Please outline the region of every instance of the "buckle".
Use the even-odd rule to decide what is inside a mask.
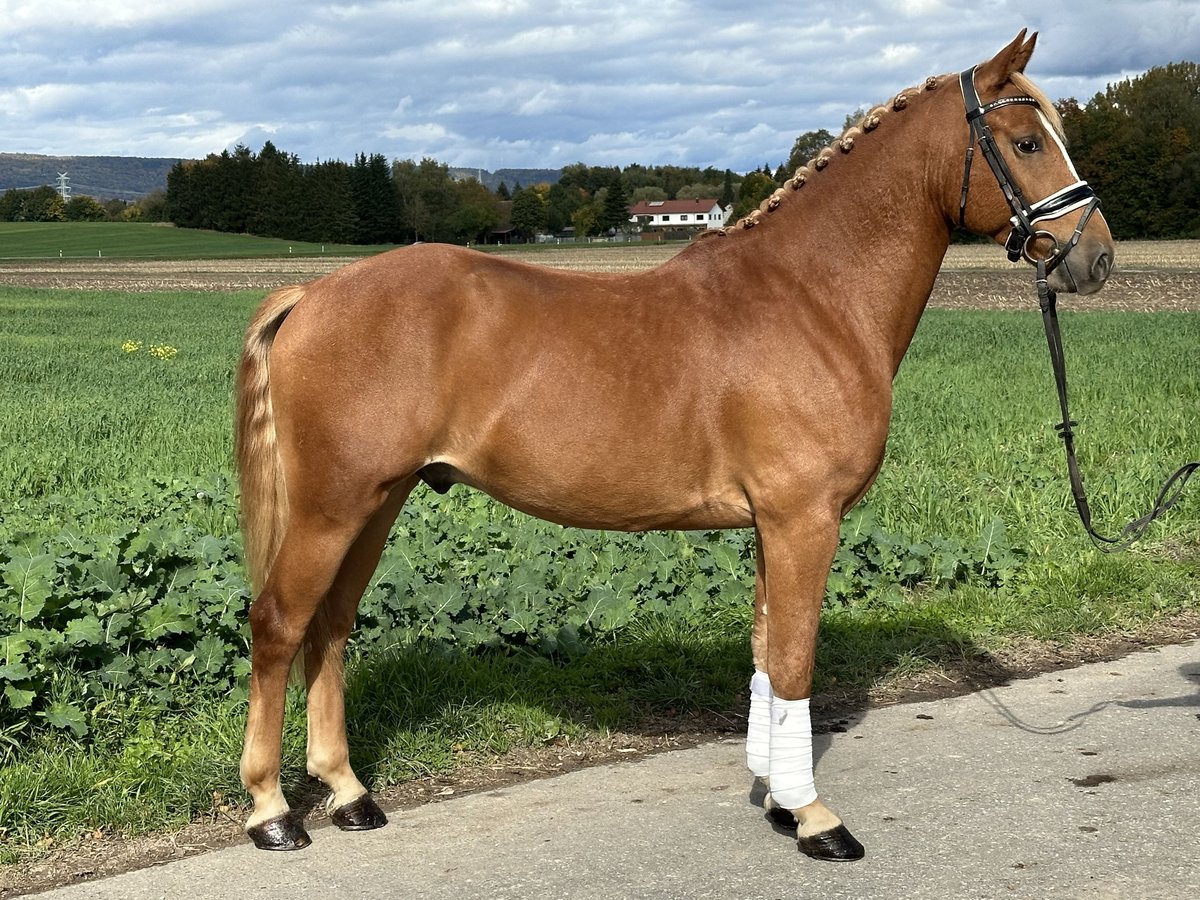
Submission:
[[[1010,262],[1017,262],[1021,260],[1026,242],[1026,238],[1023,230],[1018,227],[1014,227],[1006,240],[1004,247]]]

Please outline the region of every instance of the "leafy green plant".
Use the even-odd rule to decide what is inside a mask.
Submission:
[[[236,495],[227,481],[218,477],[202,483],[157,479],[131,483],[119,497],[93,492],[73,501],[57,496],[24,505],[21,516],[0,520],[0,728],[61,729],[86,737],[96,710],[115,698],[136,696],[146,714],[178,707],[199,695],[216,697],[243,692],[248,668],[247,588],[236,526]],[[681,625],[701,625],[726,611],[737,615],[749,608],[753,587],[753,532],[676,532],[639,535],[564,529],[522,515],[464,488],[434,502],[420,494],[404,509],[361,606],[353,646],[360,657],[398,646],[432,644],[472,651],[524,652],[569,661],[645,616],[661,617]],[[991,585],[1005,581],[1019,560],[998,520],[987,529],[976,548],[965,548],[940,537],[914,544],[880,528],[868,506],[849,516],[829,584],[830,603],[896,603],[902,589],[970,581]],[[22,530],[17,521],[52,523],[50,539]],[[115,530],[99,527],[115,517],[124,524]]]
[[[987,524],[974,546],[967,546],[938,535],[932,535],[915,542],[884,530],[879,526],[873,506],[863,504],[851,511],[843,522],[839,547],[833,563],[827,588],[827,602],[846,604],[858,601],[890,603],[901,602],[904,588],[951,586],[968,582],[994,587],[1008,582],[1018,570],[1026,554],[1011,545],[1003,521],[997,517]]]
[[[155,710],[178,704],[194,691],[229,692],[247,672],[245,613],[249,594],[239,562],[240,542],[234,537],[216,538],[187,516],[234,504],[227,482],[219,481],[201,486],[152,481],[123,499],[129,525],[114,533],[91,533],[86,525],[98,498],[87,498],[69,517],[77,523],[44,540],[0,528],[0,536],[14,543],[0,543],[0,682],[3,694],[0,728],[24,717],[83,736],[89,731],[88,711],[117,693],[136,692]],[[58,497],[44,505],[51,521],[60,513]]]

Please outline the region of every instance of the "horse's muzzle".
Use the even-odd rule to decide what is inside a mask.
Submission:
[[[1059,266],[1049,275],[1048,282],[1055,291],[1064,292],[1074,292],[1085,295],[1096,293],[1103,287],[1112,271],[1114,258],[1114,248],[1110,242],[1098,240],[1084,240],[1070,251]]]

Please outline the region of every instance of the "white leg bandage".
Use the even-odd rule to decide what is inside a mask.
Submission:
[[[786,700],[774,695],[771,701],[769,778],[771,797],[777,805],[792,810],[806,806],[817,799],[813,773],[812,738],[809,699]]]
[[[765,777],[769,774],[771,719],[771,701],[772,693],[767,672],[756,671],[750,683],[751,694],[746,743],[746,759],[748,768],[756,777]]]

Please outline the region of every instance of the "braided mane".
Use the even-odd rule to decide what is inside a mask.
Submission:
[[[759,224],[765,216],[777,209],[792,192],[800,190],[818,173],[824,170],[837,155],[851,152],[857,141],[867,133],[875,130],[887,116],[906,109],[911,98],[921,92],[931,92],[958,76],[942,75],[928,77],[921,86],[903,90],[885,104],[873,108],[859,121],[845,130],[842,135],[802,166],[752,212],[738,220],[734,225],[703,232],[696,239],[728,236],[731,232],[748,230]],[[1009,78],[1019,91],[1033,97],[1049,123],[1060,139],[1065,139],[1061,116],[1046,94],[1021,72],[1014,72]]]
[[[845,130],[840,136],[797,170],[787,181],[760,204],[758,208],[737,221],[734,225],[701,233],[696,240],[715,236],[724,237],[735,231],[749,230],[759,224],[765,216],[777,209],[793,192],[801,190],[813,177],[827,168],[831,161],[839,155],[851,152],[862,137],[878,128],[885,118],[908,107],[911,98],[920,93],[934,91],[955,75],[929,76],[921,86],[903,90],[885,104],[873,108],[859,121]],[[1057,113],[1041,92],[1025,79],[1028,86],[1023,85],[1022,89],[1027,90],[1049,109],[1048,115],[1054,115],[1052,122],[1058,122]]]

